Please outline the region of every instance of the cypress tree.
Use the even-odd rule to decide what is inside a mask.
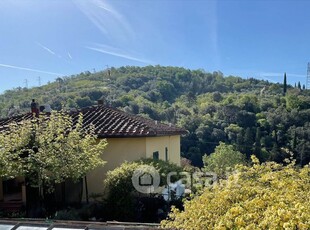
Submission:
[[[260,127],[257,127],[256,132],[255,138],[254,153],[258,158],[261,162],[262,159],[261,152],[261,131]]]
[[[252,148],[254,140],[253,139],[253,135],[252,130],[248,127],[245,132],[244,138],[244,142],[245,152],[248,158],[250,158],[250,157],[253,153],[253,148]]]
[[[296,130],[295,130],[293,135],[293,139],[291,143],[292,150],[295,151],[295,150],[297,146],[297,139]]]
[[[283,88],[283,94],[285,97],[287,90],[287,80],[286,73],[284,73],[284,77]]]

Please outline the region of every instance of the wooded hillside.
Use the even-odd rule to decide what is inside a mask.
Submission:
[[[29,89],[25,88],[18,88],[6,91],[0,97],[0,113],[1,117],[29,111],[31,101],[34,97],[39,104],[49,103],[53,109],[60,110],[63,106],[67,108],[79,108],[97,104],[97,100],[102,97],[108,105],[118,108],[131,113],[149,117],[153,119],[178,124],[189,131],[187,135],[182,138],[182,156],[191,160],[194,165],[202,166],[202,156],[213,152],[220,141],[234,145],[237,150],[249,156],[254,153],[261,161],[272,160],[281,162],[291,150],[295,154],[298,163],[306,165],[310,160],[310,92],[297,87],[287,86],[284,91],[284,85],[271,83],[251,78],[247,79],[232,76],[224,77],[221,72],[208,73],[203,70],[192,70],[175,67],[149,66],[145,67],[130,67],[111,68],[111,69],[95,73],[85,72],[76,75],[59,78],[55,81],[43,86]]]

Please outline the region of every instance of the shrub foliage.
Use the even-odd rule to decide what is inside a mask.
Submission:
[[[167,174],[171,172],[181,172],[182,168],[173,163],[160,160],[146,159],[142,159],[134,162],[124,162],[122,165],[107,173],[107,177],[104,182],[105,189],[106,193],[106,206],[109,207],[109,218],[118,220],[127,221],[132,221],[137,219],[136,215],[139,211],[137,210],[139,205],[135,204],[135,197],[145,196],[145,194],[139,194],[135,189],[132,183],[132,177],[136,169],[140,166],[145,165],[149,165],[154,167],[158,172],[160,176],[161,186],[167,184]],[[178,179],[178,176],[175,176],[170,179],[174,181]]]
[[[252,157],[253,161],[253,166],[237,166],[237,172],[229,177],[229,178],[218,183],[212,187],[206,188],[202,195],[196,197],[189,201],[185,202],[185,211],[180,211],[177,209],[173,209],[168,220],[162,221],[161,225],[165,228],[180,229],[267,229],[310,229],[310,169],[308,165],[302,168],[296,168],[294,161],[286,165],[270,162],[260,164],[256,158]]]

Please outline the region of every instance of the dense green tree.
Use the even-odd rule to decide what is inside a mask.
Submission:
[[[225,132],[227,136],[229,141],[233,143],[237,143],[238,136],[239,134],[243,135],[242,134],[243,129],[239,126],[235,124],[230,124],[229,126],[225,128]]]
[[[245,155],[244,155],[238,151],[236,151],[232,145],[228,145],[222,142],[220,142],[220,143],[215,149],[214,153],[213,153],[209,155],[210,156],[206,155],[203,157],[204,166],[204,170],[207,172],[212,172],[216,173],[219,178],[227,178],[227,175],[233,171],[236,164],[245,164],[246,162],[245,158],[246,159]]]
[[[242,110],[237,113],[237,123],[240,127],[244,127],[244,128],[248,127],[252,127],[256,125],[256,117],[254,113],[245,111],[246,110]]]

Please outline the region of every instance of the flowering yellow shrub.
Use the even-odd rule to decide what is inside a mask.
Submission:
[[[296,167],[293,162],[285,166],[272,162],[260,164],[257,159],[253,158],[253,166],[238,166],[235,174],[232,175],[226,180],[221,181],[212,187],[206,188],[203,194],[185,202],[185,210],[181,211],[173,209],[169,219],[162,221],[161,225],[163,228],[182,229],[188,230],[193,229],[249,229],[253,230],[258,229],[310,229],[310,168],[307,166],[301,169]]]

